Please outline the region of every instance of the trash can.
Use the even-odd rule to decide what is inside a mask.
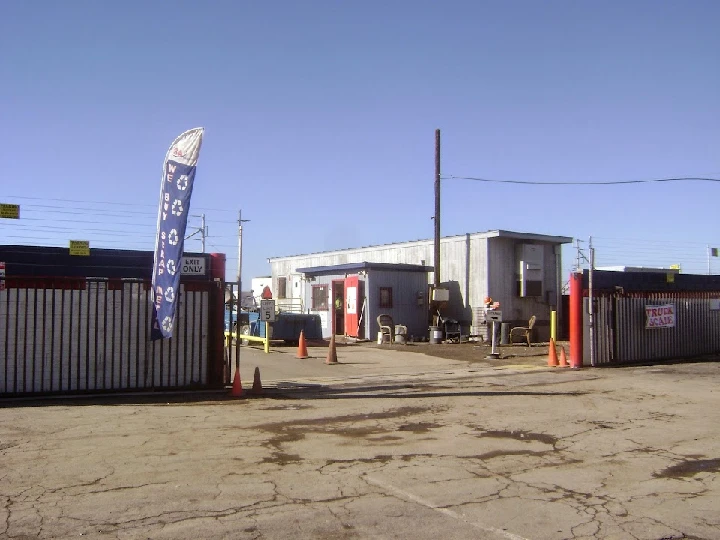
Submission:
[[[501,323],[501,327],[500,344],[503,345],[508,345],[509,343],[510,323]]]
[[[407,327],[403,325],[395,325],[395,344],[406,344],[407,331]]]
[[[442,332],[438,326],[429,326],[430,339],[429,340],[430,344],[440,344],[442,340]]]

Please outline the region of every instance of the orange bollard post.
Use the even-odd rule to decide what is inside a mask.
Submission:
[[[296,358],[301,359],[309,358],[308,354],[305,338],[303,329],[301,331],[299,341],[298,350]]]
[[[327,359],[325,363],[330,365],[331,364],[336,364],[338,363],[336,351],[335,338],[332,334],[330,341]]]
[[[556,350],[554,339],[551,338],[550,340],[548,360],[548,367],[557,367],[558,365],[557,351]]]
[[[235,373],[232,386],[231,397],[242,397],[243,391],[239,368]]]
[[[564,348],[563,346],[560,347],[560,351],[559,366],[562,367],[567,367],[569,366]]]
[[[570,358],[570,368],[573,369],[578,369],[582,368],[583,364],[583,361],[581,356],[573,356],[571,353]]]

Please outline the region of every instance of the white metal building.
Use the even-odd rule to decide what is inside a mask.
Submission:
[[[487,337],[484,315],[485,298],[489,297],[500,302],[504,321],[514,325],[526,325],[532,315],[536,316],[534,340],[549,339],[550,310],[561,310],[562,273],[561,245],[573,241],[568,237],[495,230],[441,238],[440,246],[440,285],[450,291],[449,302],[443,306],[442,315],[459,320],[465,333]],[[433,240],[414,241],[283,257],[270,258],[273,294],[277,299],[282,297],[300,299],[304,298],[303,278],[297,269],[365,262],[424,265],[433,266]],[[310,311],[310,306],[302,305],[303,311]],[[431,272],[428,276],[429,283],[434,282]],[[558,311],[559,319],[564,315]]]

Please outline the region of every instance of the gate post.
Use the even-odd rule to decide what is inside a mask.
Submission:
[[[225,253],[210,253],[210,278],[216,286],[211,288],[210,307],[211,336],[209,340],[209,363],[210,368],[209,379],[210,386],[221,388],[225,385],[224,368],[225,364],[224,360],[225,342],[224,334],[225,318],[225,279],[226,257]]]

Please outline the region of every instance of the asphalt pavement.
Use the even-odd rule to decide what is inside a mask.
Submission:
[[[261,350],[241,348],[242,398],[228,397],[228,392],[3,403],[0,412],[0,538],[163,538],[332,539],[388,538],[429,539],[665,539],[669,538],[720,539],[720,365],[716,362],[676,363],[611,369],[546,368],[541,356],[497,364],[453,360],[365,345],[337,348],[338,364],[326,365],[327,347],[309,347],[310,359],[297,359],[295,347],[264,354]],[[262,375],[263,391],[255,395],[250,392],[256,366]]]

